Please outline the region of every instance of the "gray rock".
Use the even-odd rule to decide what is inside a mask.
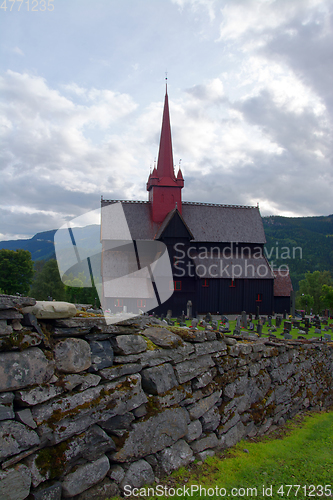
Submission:
[[[147,402],[147,398],[142,389],[141,384],[141,376],[138,374],[125,377],[116,381],[93,387],[81,392],[69,395],[46,404],[32,408],[33,417],[38,425],[38,432],[42,439],[50,439],[53,445],[83,431],[92,424],[104,421],[118,414],[123,414]],[[54,413],[56,412],[57,418],[54,422]]]
[[[90,488],[79,495],[75,500],[98,500],[107,499],[115,496],[120,493],[119,489],[116,483],[107,478],[105,478],[102,482]]]
[[[54,373],[54,364],[46,358],[42,351],[38,348],[30,348],[22,352],[4,352],[0,353],[0,392],[20,389],[29,385],[42,384],[48,382]]]
[[[43,403],[63,393],[64,389],[60,386],[51,385],[49,386],[39,386],[32,389],[24,389],[16,391],[15,396],[15,401],[19,403],[22,406],[32,406]]]
[[[147,392],[151,394],[162,394],[178,385],[178,383],[172,366],[168,363],[162,365],[145,369],[141,372],[143,389]]]
[[[144,369],[144,367],[156,366],[165,362],[178,363],[185,360],[189,359],[191,354],[194,352],[194,346],[187,344],[187,345],[172,349],[159,349],[151,351],[144,352],[136,355],[120,356],[115,356],[114,361],[115,364],[140,363]]]
[[[56,367],[60,372],[67,373],[78,373],[89,368],[91,364],[91,353],[89,343],[82,339],[68,338],[57,343],[54,349],[54,354]]]
[[[233,346],[237,344],[237,340],[231,337],[229,337],[225,336],[223,340],[224,340],[225,344],[229,346]]]
[[[201,420],[197,420],[190,422],[188,425],[188,430],[185,439],[189,442],[199,439],[202,433],[202,425],[200,421]]]
[[[16,414],[17,420],[24,424],[29,426],[30,428],[35,429],[37,426],[34,420],[33,419],[31,411],[29,408],[26,408],[26,409],[18,411]]]
[[[211,432],[215,430],[219,425],[220,424],[221,416],[219,412],[219,409],[215,406],[213,406],[213,407],[200,417],[200,422],[201,420],[203,432]]]
[[[91,387],[94,387],[98,385],[101,379],[102,378],[98,375],[90,373],[86,373],[82,374],[70,374],[64,377],[63,380],[64,386],[67,391],[71,391],[75,388],[77,388],[82,391],[83,391]]]
[[[204,387],[213,380],[213,379],[216,375],[217,371],[215,367],[200,375],[193,380],[192,381],[192,386],[194,390],[196,390]]]
[[[0,421],[2,420],[6,420],[15,418],[15,414],[13,410],[13,406],[14,394],[9,392],[5,393],[1,393],[0,396]]]
[[[70,498],[83,492],[103,480],[109,470],[110,466],[108,458],[104,455],[96,461],[80,466],[73,472],[68,474],[64,479],[62,484],[63,488],[63,494],[64,498]]]
[[[170,446],[183,437],[187,432],[186,412],[180,408],[175,408],[162,411],[144,421],[132,424],[133,429],[129,432],[128,436],[125,440],[122,448],[111,456],[112,460],[119,462],[124,462],[154,453],[158,452],[166,447]]]
[[[200,400],[196,403],[187,407],[190,417],[193,421],[199,418],[203,415],[210,409],[214,406],[220,397],[222,391],[217,391],[215,392],[209,396]]]
[[[19,453],[22,451],[39,444],[40,442],[39,438],[36,432],[28,428],[24,425],[18,422],[11,420],[8,420],[0,422],[0,459],[4,459],[11,456]]]
[[[121,377],[125,375],[136,373],[140,372],[142,369],[142,365],[139,363],[128,363],[130,364],[126,364],[119,366],[114,366],[100,370],[99,372],[100,374],[104,379],[111,380]]]
[[[172,406],[181,402],[186,398],[189,398],[192,394],[191,382],[186,383],[173,388],[166,393],[162,395],[160,395],[156,398],[160,407],[163,408]]]
[[[91,372],[95,372],[102,369],[105,369],[113,365],[114,357],[114,353],[111,344],[109,340],[103,340],[99,341],[95,340],[90,342],[91,354],[91,359],[92,365],[89,371]]]
[[[197,455],[197,459],[203,462],[209,457],[211,457],[215,455],[215,451],[211,449],[208,449],[198,453]]]
[[[193,452],[189,445],[185,441],[181,439],[173,445],[156,454],[160,466],[163,471],[168,475],[173,471],[181,467],[185,467],[194,460]]]
[[[137,418],[140,418],[146,415],[148,411],[147,409],[147,405],[145,404],[143,404],[138,407],[132,410],[133,415]]]
[[[217,446],[218,446],[219,442],[215,433],[211,433],[206,436],[202,438],[192,442],[190,445],[194,453],[198,453],[209,448],[213,448]]]
[[[53,485],[44,487],[37,491],[31,493],[31,496],[32,500],[61,500],[61,497],[62,487],[60,482],[58,482],[54,484]]]
[[[118,484],[120,484],[124,477],[125,476],[125,472],[123,468],[118,464],[114,465],[111,465],[110,469],[108,474],[110,478]]]
[[[128,356],[126,355],[137,354],[146,351],[147,347],[147,343],[142,336],[133,334],[135,335],[122,335],[111,338],[111,344],[116,354],[123,355]]]
[[[0,319],[4,320],[11,319],[22,319],[23,317],[23,316],[18,310],[14,308],[9,308],[11,309],[0,310]]]
[[[236,425],[232,427],[229,431],[222,435],[219,441],[219,447],[225,449],[223,448],[228,448],[233,446],[243,438],[245,434],[245,427],[241,421],[239,421]]]
[[[206,342],[203,344],[199,344],[195,346],[195,351],[197,355],[198,356],[202,356],[208,354],[227,350],[227,347],[224,341],[216,340],[214,341],[210,341]]]
[[[4,500],[22,500],[26,499],[30,491],[31,479],[29,469],[23,465],[19,465],[14,468],[4,470],[0,470],[0,498]]]
[[[169,349],[176,348],[184,344],[184,343],[181,337],[171,332],[165,328],[151,327],[143,331],[142,334],[146,337],[156,345],[160,347]]]
[[[69,473],[73,466],[85,460],[93,461],[97,459],[106,452],[115,450],[115,443],[98,425],[94,425],[86,431],[68,441],[64,448],[64,442],[54,446],[45,448],[29,456],[24,462],[30,468],[34,488],[38,487],[41,483],[53,477],[55,473],[53,467],[53,463],[57,461],[57,470],[56,475],[59,476]],[[40,464],[44,462],[45,452],[49,458],[49,467],[44,466],[41,470]]]
[[[176,375],[180,384],[182,384],[198,376],[205,372],[214,365],[214,361],[212,360],[211,356],[208,355],[195,359],[181,362],[175,365],[174,370],[175,368]]]
[[[0,336],[10,335],[13,331],[13,329],[11,325],[8,325],[6,320],[5,319],[1,319],[0,322]]]
[[[111,432],[117,429],[129,429],[131,428],[131,424],[135,418],[133,414],[131,412],[123,415],[118,415],[109,419],[104,422],[101,422],[100,426],[104,429],[109,432]]]
[[[0,294],[0,310],[11,308],[19,308],[27,306],[33,306],[36,302],[37,301],[33,298],[29,297],[24,297],[16,295],[12,295]]]
[[[120,485],[121,488],[125,493],[126,496],[126,491],[131,491],[127,488],[140,488],[146,484],[151,484],[154,482],[155,478],[153,470],[150,464],[144,460],[138,460],[137,462],[131,463]]]
[[[231,418],[230,418],[219,427],[218,432],[219,436],[226,433],[227,432],[239,422],[241,418],[239,414],[237,412],[233,414]]]

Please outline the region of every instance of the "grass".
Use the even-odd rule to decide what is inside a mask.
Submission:
[[[189,495],[174,495],[174,498],[193,499],[205,498],[218,499],[222,498],[221,492],[226,497],[238,499],[252,497],[273,499],[292,498],[309,499],[313,497],[333,498],[333,411],[315,413],[309,413],[305,416],[297,416],[293,420],[270,435],[259,440],[242,441],[232,448],[218,456],[210,457],[203,463],[195,463],[187,469],[183,468],[175,472],[167,478],[159,483],[168,488],[189,488]],[[170,499],[171,495],[166,496],[146,494],[142,489],[140,496],[126,496],[131,499],[142,498],[151,500],[164,499]],[[191,485],[201,486],[206,489],[206,495],[193,492],[191,496]],[[219,494],[212,494],[217,486]],[[263,487],[266,494],[263,496]],[[149,487],[155,488],[156,484]]]
[[[307,339],[318,337],[319,338],[325,334],[323,333],[327,333],[331,335],[333,340],[333,334],[331,330],[327,332],[322,331],[320,334],[315,332],[315,328],[313,325],[309,330],[309,334],[299,334],[298,330],[302,330],[302,326],[299,328],[293,328],[290,333],[293,339],[297,339],[300,335],[301,336]],[[269,337],[271,333],[277,337],[283,339],[284,337],[284,331],[283,327],[284,321],[283,319],[280,327],[274,332],[269,333],[270,327],[268,327],[268,322],[266,322],[262,329],[262,337]],[[229,321],[229,328],[231,331],[229,335],[233,333],[236,325],[236,320],[232,321]],[[257,321],[253,320],[254,329],[251,333],[256,333],[256,329]],[[185,320],[186,326],[191,326],[191,320]],[[175,318],[172,320],[175,321],[175,326],[179,326],[178,325]],[[199,330],[204,330],[204,327],[198,327]],[[272,325],[273,323],[275,327],[275,320],[272,320]],[[220,320],[217,325],[220,326]],[[328,323],[330,325],[330,319]]]

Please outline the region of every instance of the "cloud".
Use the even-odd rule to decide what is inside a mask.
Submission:
[[[18,55],[23,56],[25,55],[23,51],[18,47],[14,47],[12,50],[12,52]]]

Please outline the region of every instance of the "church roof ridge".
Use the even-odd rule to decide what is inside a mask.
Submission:
[[[224,204],[220,204],[201,202],[196,202],[182,201],[182,204],[185,205],[201,206],[218,207],[240,208],[250,209],[255,208],[259,208],[256,206],[240,205]]]

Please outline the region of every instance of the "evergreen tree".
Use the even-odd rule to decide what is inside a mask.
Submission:
[[[35,278],[32,284],[30,291],[30,295],[38,300],[48,300],[49,297],[58,301],[66,301],[66,288],[61,280],[56,259],[52,259],[44,263],[44,264],[39,271],[36,271]]]
[[[20,249],[15,251],[3,249],[0,252],[0,287],[3,293],[12,295],[17,293],[26,295],[29,291],[29,287],[32,281],[34,271],[33,270],[33,263],[31,259],[31,254],[29,251]]]

